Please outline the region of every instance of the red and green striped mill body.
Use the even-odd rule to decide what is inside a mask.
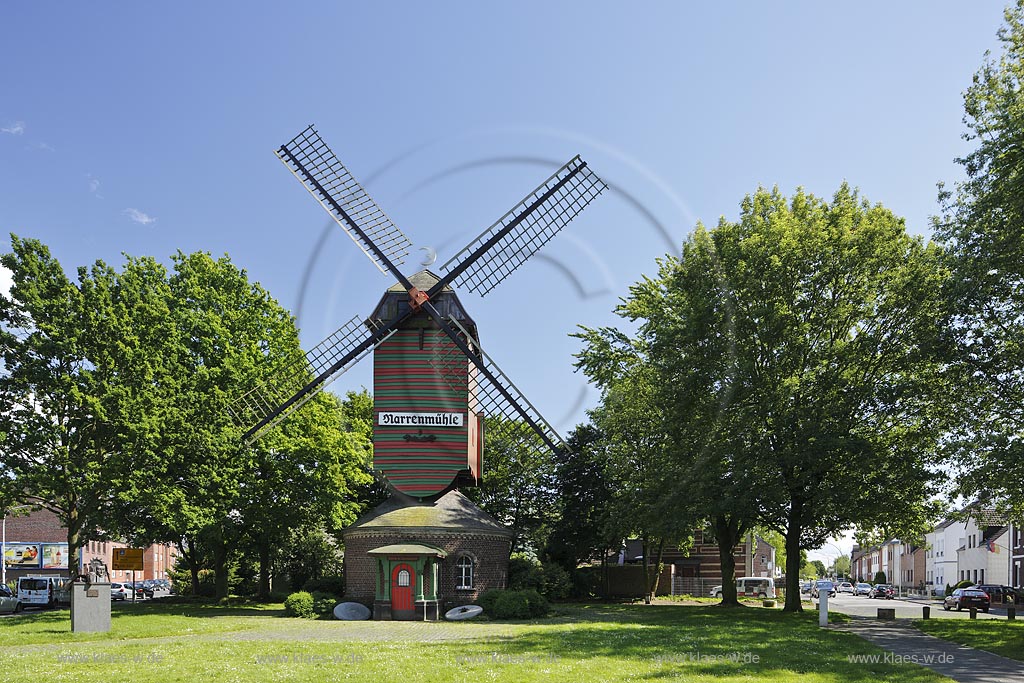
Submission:
[[[448,337],[440,331],[425,314],[416,314],[374,350],[374,466],[385,475],[392,487],[401,492],[421,499],[436,496],[455,486],[475,485],[479,482],[482,447],[481,420],[473,410],[473,374],[470,362]],[[475,330],[452,291],[447,289],[436,296],[433,303],[446,314],[453,317],[475,334]],[[380,303],[373,317],[385,320],[408,305],[408,293],[393,287]],[[430,273],[425,271],[414,276],[413,280],[426,280]]]

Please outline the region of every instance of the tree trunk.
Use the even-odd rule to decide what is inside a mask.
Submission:
[[[800,588],[800,538],[802,527],[799,520],[803,505],[796,501],[792,501],[785,535],[786,557],[786,579],[784,612],[803,612]]]
[[[663,537],[658,542],[656,558],[653,575],[650,574],[650,569],[646,570],[645,576],[647,592],[645,603],[650,604],[656,595],[663,567],[663,557],[665,541]],[[646,558],[646,550],[645,552],[645,560]]]
[[[609,593],[610,589],[609,567],[608,562],[608,550],[605,550],[602,554],[602,569],[603,597],[606,602],[610,599]]]
[[[177,545],[190,570],[191,586],[191,596],[194,597],[198,596],[199,574],[200,567],[196,555],[196,549],[190,537],[184,537]]]
[[[258,596],[261,600],[265,600],[269,599],[271,590],[270,557],[270,545],[268,540],[264,537],[259,542],[259,573]]]
[[[81,536],[81,521],[79,517],[77,508],[72,505],[67,511],[67,533],[68,549],[67,556],[69,568],[69,575],[72,580],[85,570],[83,564],[81,555],[82,551]],[[73,611],[74,607],[72,602],[71,608],[72,612],[71,619],[74,624],[74,616]],[[0,558],[0,561],[6,561],[6,558]]]
[[[212,551],[215,576],[215,598],[220,599],[227,598],[229,589],[228,582],[228,550],[227,543],[221,539],[217,539],[212,545]]]
[[[649,581],[649,538],[645,535],[642,542],[642,548],[643,558],[642,565],[645,591],[644,598],[644,603],[648,605],[651,604],[651,597],[650,592],[647,588]]]
[[[714,520],[716,539],[719,551],[722,580],[722,600],[721,605],[725,606],[736,607],[740,606],[737,595],[734,548],[741,535],[736,523],[732,522],[724,515],[717,515]]]

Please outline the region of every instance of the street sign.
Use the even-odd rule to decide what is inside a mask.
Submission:
[[[143,557],[144,549],[128,548],[115,548],[113,552],[111,569],[116,570],[143,570]]]

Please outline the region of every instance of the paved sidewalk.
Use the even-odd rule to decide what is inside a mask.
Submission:
[[[980,650],[960,645],[925,634],[904,621],[881,622],[876,620],[856,618],[847,623],[830,627],[836,630],[851,632],[896,655],[900,660],[918,663],[962,683],[1021,683],[1024,679],[1024,663]]]

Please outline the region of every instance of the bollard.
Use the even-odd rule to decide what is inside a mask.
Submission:
[[[824,627],[828,625],[828,590],[819,592],[819,626]]]
[[[1016,612],[1014,603],[1007,606],[1007,617],[1008,621],[1014,621]]]
[[[930,606],[926,605],[922,607],[922,618],[925,619],[929,619],[930,617]]]
[[[976,608],[972,606],[969,610],[969,618],[972,619],[976,619],[977,617],[977,610]]]

